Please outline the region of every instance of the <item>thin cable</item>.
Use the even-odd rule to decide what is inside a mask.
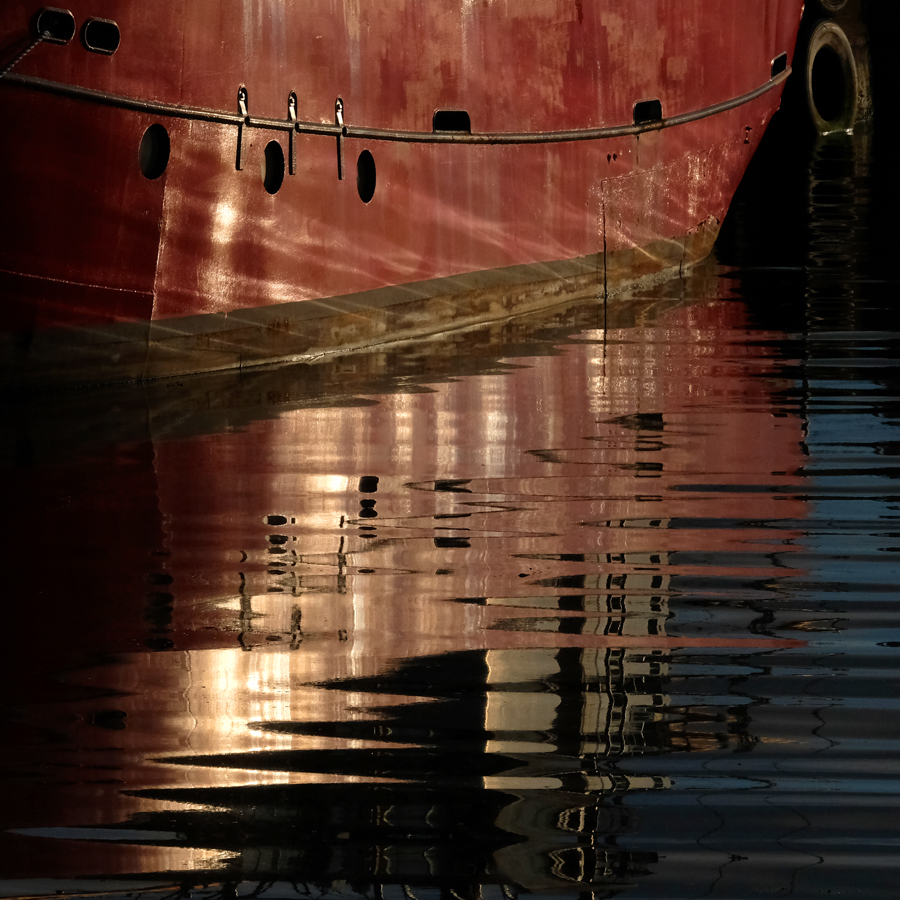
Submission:
[[[33,42],[7,65],[0,74],[0,80],[4,77],[26,56],[40,43],[47,37],[47,33],[42,31]]]

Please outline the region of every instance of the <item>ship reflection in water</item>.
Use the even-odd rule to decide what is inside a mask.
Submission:
[[[810,895],[853,888],[870,897],[892,895],[897,876],[896,534],[896,387],[893,337],[879,331],[888,291],[856,251],[867,239],[867,139],[818,146],[811,165],[812,225],[808,269],[763,270],[742,236],[724,248],[744,269],[701,268],[690,278],[604,305],[588,296],[524,318],[414,345],[307,366],[53,396],[15,406],[4,442],[11,528],[5,569],[6,627],[0,886],[3,895],[160,892],[158,896],[511,897],[521,893],[647,897]],[[753,228],[753,212],[737,204],[735,231]]]

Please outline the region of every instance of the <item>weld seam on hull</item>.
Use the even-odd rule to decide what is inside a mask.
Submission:
[[[143,290],[134,288],[79,281],[73,279],[39,275],[0,268],[0,275],[5,275],[37,282],[47,282],[68,285],[78,288],[126,293],[151,297],[155,293],[151,290]]]
[[[788,66],[783,72],[746,94],[697,110],[647,123],[559,131],[524,133],[499,132],[489,133],[466,133],[416,132],[245,116],[217,111],[142,100],[29,76],[9,74],[3,79],[6,83],[114,107],[164,116],[286,132],[413,143],[492,144],[533,144],[596,140],[635,135],[690,123],[743,106],[784,83],[793,70]]]

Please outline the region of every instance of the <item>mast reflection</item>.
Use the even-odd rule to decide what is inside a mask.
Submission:
[[[125,641],[92,637],[100,652],[72,664],[70,677],[91,690],[66,708],[91,725],[63,728],[64,740],[94,772],[112,766],[116,787],[94,790],[93,816],[84,816],[84,794],[43,792],[31,816],[14,824],[21,846],[55,844],[56,871],[71,876],[78,847],[91,847],[78,873],[178,880],[185,884],[296,883],[328,892],[440,888],[446,896],[476,896],[487,890],[577,890],[611,897],[657,865],[656,850],[626,845],[645,826],[629,797],[668,791],[673,782],[661,754],[739,749],[757,741],[740,701],[717,705],[672,696],[672,658],[678,652],[766,653],[801,646],[800,641],[748,630],[747,618],[722,616],[713,628],[683,597],[743,589],[773,574],[774,555],[788,569],[806,504],[798,497],[801,435],[799,421],[772,409],[773,353],[732,340],[743,328],[744,306],[716,300],[723,286],[714,276],[690,303],[664,293],[605,309],[591,303],[429,351],[432,369],[413,381],[401,372],[373,403],[298,394],[291,371],[264,374],[220,406],[206,397],[206,434],[172,440],[170,430],[151,435],[142,478],[153,486],[156,556],[142,587],[143,613]],[[770,521],[766,536],[748,548],[740,527],[719,528],[725,522]],[[378,379],[409,359],[369,361]],[[454,354],[477,370],[448,380]],[[39,851],[25,849],[20,877],[31,877]],[[150,411],[150,422],[172,421],[162,402]],[[235,400],[269,411],[243,419]],[[622,762],[648,758],[647,771],[627,771]],[[51,767],[68,751],[42,751]],[[343,370],[322,379],[347,384]],[[498,357],[519,341],[518,356]]]

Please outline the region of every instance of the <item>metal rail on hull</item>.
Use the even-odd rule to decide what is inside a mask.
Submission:
[[[2,79],[6,83],[113,107],[168,117],[277,131],[340,137],[364,138],[370,140],[415,143],[464,144],[536,144],[596,140],[634,135],[698,121],[744,105],[782,84],[791,75],[792,67],[788,67],[750,92],[705,108],[653,121],[625,125],[530,133],[494,132],[475,133],[461,132],[420,132],[373,128],[303,121],[246,116],[218,111],[143,100],[25,75],[8,74]]]

